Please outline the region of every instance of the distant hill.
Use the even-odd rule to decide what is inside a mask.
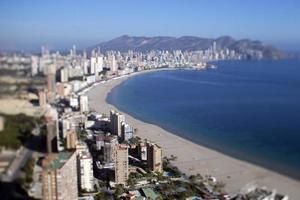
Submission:
[[[239,53],[243,53],[247,54],[247,52],[258,50],[262,52],[264,58],[273,59],[277,59],[284,58],[285,54],[281,51],[272,46],[265,45],[260,41],[255,41],[247,39],[236,40],[229,36],[223,36],[215,39],[209,38],[204,38],[192,36],[172,37],[165,37],[161,36],[153,37],[140,37],[124,35],[123,36],[113,39],[109,41],[98,44],[88,49],[91,49],[89,50],[99,47],[104,51],[111,50],[120,51],[122,52],[130,50],[144,52],[152,50],[181,50],[186,51],[205,50],[211,47],[214,41],[215,41],[218,48],[234,50]]]

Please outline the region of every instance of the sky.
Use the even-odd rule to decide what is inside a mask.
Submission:
[[[268,44],[272,44],[282,49],[291,50],[295,49],[300,50],[300,1],[296,0],[180,0],[102,0],[59,0],[55,1],[27,0],[0,0],[0,50],[22,50],[26,51],[40,49],[40,45],[46,45],[52,49],[69,49],[74,43],[79,48],[85,48],[126,34],[132,36],[173,36],[178,37],[187,35],[213,38],[225,35],[231,36],[237,39],[248,38],[262,41]]]

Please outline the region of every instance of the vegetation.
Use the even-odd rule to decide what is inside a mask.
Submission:
[[[21,145],[25,144],[28,139],[32,136],[31,132],[35,126],[35,122],[38,120],[32,117],[28,116],[24,114],[19,114],[17,115],[3,115],[5,119],[5,126],[4,130],[0,133],[0,147],[3,147],[11,149],[18,149]]]
[[[87,134],[86,130],[82,129],[84,130],[76,130],[77,138],[81,140],[85,140],[87,138]]]
[[[163,167],[164,171],[170,172],[173,175],[171,176],[177,177],[181,177],[182,173],[177,167],[172,165],[170,161],[172,160],[176,160],[177,158],[175,156],[171,156],[171,158],[164,157],[163,160]]]
[[[140,174],[136,173],[130,173],[128,178],[127,183],[129,187],[134,187],[138,180],[139,179],[142,177]]]
[[[123,185],[119,184],[117,186],[116,184],[115,191],[114,195],[116,199],[122,194],[124,193],[124,189]]]
[[[95,198],[93,199],[98,200],[104,200],[111,199],[111,195],[107,192],[105,191],[101,191],[93,197]]]
[[[139,145],[137,144],[141,143],[141,138],[137,136],[134,136],[136,137],[131,137],[133,138],[129,139],[129,143],[132,144]]]

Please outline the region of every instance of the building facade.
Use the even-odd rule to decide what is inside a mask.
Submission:
[[[158,172],[162,172],[163,171],[162,166],[162,148],[157,145],[158,144],[151,143],[147,143],[147,162],[148,168],[152,171]]]
[[[110,125],[111,133],[120,137],[121,137],[121,132],[122,122],[125,122],[125,116],[115,111],[116,110],[111,110],[110,113]]]
[[[126,185],[127,183],[128,178],[129,174],[128,169],[128,147],[125,145],[118,145],[116,149],[116,153],[115,168],[115,180],[116,184],[121,184]]]
[[[83,152],[82,154],[78,156],[79,167],[78,172],[78,176],[80,185],[80,189],[83,191],[85,191],[89,192],[94,190],[94,186],[93,169],[93,162],[92,158],[88,152]]]
[[[116,154],[116,148],[118,144],[118,140],[117,136],[111,135],[105,138],[103,150],[104,160],[105,163],[113,163],[115,162]]]
[[[89,111],[88,102],[88,96],[81,95],[79,101],[80,107],[80,111],[83,112],[88,112]]]
[[[124,122],[122,122],[121,125],[121,137],[123,141],[127,141],[133,137],[133,127],[128,124]]]
[[[77,137],[76,131],[72,130],[68,131],[67,130],[66,137],[66,149],[70,150],[71,149],[76,149]]]
[[[42,175],[42,192],[43,200],[71,200],[78,199],[78,186],[77,173],[76,154],[73,152],[64,152],[57,154],[50,154],[43,160],[42,164],[43,168]]]

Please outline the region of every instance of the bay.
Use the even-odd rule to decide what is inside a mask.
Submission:
[[[197,143],[237,158],[251,162],[300,180],[300,60],[294,60],[264,60],[262,61],[224,61],[215,63],[219,68],[202,71],[194,70],[168,70],[148,73],[130,78],[112,90],[107,97],[107,101],[123,111],[141,120],[161,126],[173,133]]]

